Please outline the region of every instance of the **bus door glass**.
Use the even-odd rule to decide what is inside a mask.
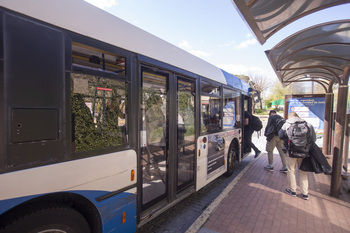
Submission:
[[[244,154],[248,153],[252,150],[250,149],[252,148],[244,146],[246,145],[246,136],[247,136],[245,131],[244,122],[245,122],[244,119],[245,114],[243,113],[246,111],[252,114],[252,101],[251,97],[250,97],[246,95],[242,95],[243,103],[243,108],[242,123],[243,139],[242,143],[244,150],[243,148],[242,153],[241,155],[243,159],[244,155]]]
[[[247,112],[252,113],[252,100],[250,96],[243,95],[244,101],[244,111],[249,111]]]
[[[143,209],[147,209],[149,206],[153,205],[167,197],[167,162],[168,140],[167,121],[168,117],[167,110],[168,101],[167,94],[167,90],[168,74],[160,73],[152,71],[146,68],[143,68],[142,73],[142,86],[141,93],[142,97],[141,104],[141,111],[142,117],[140,141],[141,139],[141,162],[142,184],[142,205]]]
[[[179,77],[177,85],[177,114],[178,112],[177,121],[177,191],[179,191],[183,188],[193,183],[194,179],[194,170],[195,148],[195,82],[184,79]]]

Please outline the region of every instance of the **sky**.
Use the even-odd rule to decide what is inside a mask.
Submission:
[[[321,23],[343,19],[349,19],[350,5],[349,3],[318,12],[302,18],[290,24],[273,36],[263,45],[258,42],[246,23],[241,17],[233,4],[230,0],[179,0],[175,1],[165,0],[85,0],[88,2],[146,31],[209,62],[214,65],[230,73],[237,75],[259,75],[274,81],[277,77],[270,64],[264,52],[272,48],[283,39],[302,29]]]

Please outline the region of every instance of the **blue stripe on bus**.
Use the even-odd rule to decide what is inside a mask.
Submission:
[[[136,195],[131,193],[125,192],[112,197],[98,203],[98,209],[99,209],[103,224],[103,232],[136,232],[136,226],[137,222],[136,217],[137,210],[136,201]],[[122,218],[123,212],[125,212],[126,218],[126,222],[122,224]]]
[[[132,193],[125,192],[118,194],[100,202],[96,201],[96,198],[107,194],[110,192],[102,191],[81,191],[71,191],[68,193],[74,193],[82,196],[86,198],[92,202],[97,208],[100,214],[103,226],[103,232],[136,232],[136,224],[137,226],[136,217],[137,209],[136,202],[136,194]],[[53,194],[54,193],[48,193],[46,194],[34,195],[10,199],[0,201],[0,215],[14,207],[32,199],[38,197],[46,195]],[[126,215],[126,221],[123,225],[122,220],[122,215],[124,211]]]
[[[228,86],[235,87],[233,88],[241,89],[243,91],[248,92],[249,85],[245,82],[232,74],[229,73],[223,70],[221,70],[226,80]]]
[[[4,213],[14,207],[20,204],[37,197],[42,195],[33,195],[31,196],[26,196],[17,198],[1,200],[0,203],[0,215]]]

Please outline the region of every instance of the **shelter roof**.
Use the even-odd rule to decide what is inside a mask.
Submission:
[[[339,83],[344,71],[345,67],[350,66],[350,20],[341,20],[322,24],[311,27],[298,32],[283,40],[270,50],[265,52],[268,57],[272,66],[281,82],[286,85],[292,82],[309,81],[317,81],[326,85],[333,79]]]
[[[314,12],[334,6],[350,2],[350,0],[306,0],[302,1],[280,0],[231,0],[237,8],[243,18],[247,23],[261,44],[264,44],[268,38],[285,26],[298,19]]]

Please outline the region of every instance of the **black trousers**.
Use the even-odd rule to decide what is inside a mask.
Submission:
[[[246,153],[250,151],[250,147],[251,148],[255,151],[256,154],[261,151],[252,143],[252,135],[254,132],[254,130],[250,129],[249,129],[245,130],[244,138],[245,144],[245,145],[243,149],[243,152]]]

